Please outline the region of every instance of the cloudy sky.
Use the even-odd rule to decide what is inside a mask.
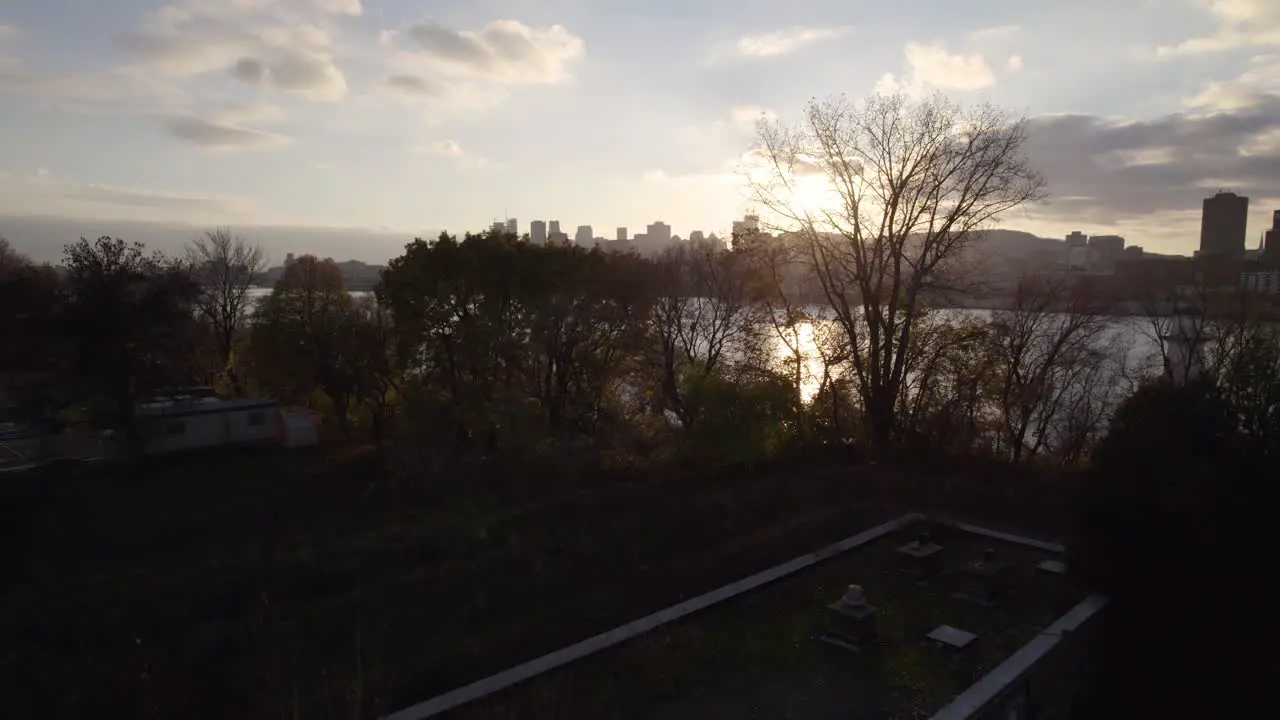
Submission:
[[[16,236],[17,216],[55,216],[114,234],[113,223],[349,228],[360,233],[348,256],[382,261],[401,239],[429,229],[480,229],[499,216],[560,219],[564,225],[592,224],[599,235],[663,218],[682,236],[694,229],[723,232],[746,205],[733,163],[752,143],[751,123],[763,109],[787,121],[813,96],[866,93],[889,86],[943,90],[962,102],[990,100],[1031,117],[1031,157],[1050,182],[1051,204],[1007,217],[1004,226],[1056,237],[1068,232],[1120,233],[1156,252],[1191,252],[1197,242],[1200,199],[1222,186],[1252,197],[1251,244],[1280,203],[1280,3],[1273,0],[903,0],[893,3],[865,0],[414,0],[10,0],[0,6],[0,232],[35,256],[47,255],[46,240]],[[397,240],[386,247],[366,239],[380,233]]]

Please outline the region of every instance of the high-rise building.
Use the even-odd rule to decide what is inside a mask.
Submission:
[[[692,243],[699,243],[705,241],[705,234],[699,230],[695,230],[690,233],[689,240]]]
[[[1204,199],[1199,255],[1218,255],[1238,258],[1243,256],[1245,251],[1248,208],[1249,198],[1227,191],[1216,193],[1213,197]]]
[[[759,217],[755,215],[746,215],[742,220],[733,222],[732,227],[732,235],[736,238],[759,233]]]
[[[548,231],[549,235],[557,235],[561,233],[560,226],[560,222],[557,220],[550,220]]]
[[[628,231],[626,227],[621,227],[621,226],[616,229],[616,240],[621,241],[626,241],[628,238]]]
[[[1280,210],[1275,210],[1273,213],[1272,229],[1267,230],[1264,235],[1261,256],[1264,262],[1273,265],[1280,265]]]
[[[1116,262],[1122,255],[1125,245],[1125,241],[1123,237],[1115,235],[1097,235],[1089,238],[1088,245],[1090,260],[1090,271],[1109,273],[1114,272]]]
[[[584,246],[590,246],[594,237],[592,227],[589,225],[581,225],[577,227],[575,234],[575,243]]]
[[[491,225],[490,232],[495,235],[501,235],[506,233],[506,223],[503,221],[494,221]]]
[[[545,244],[547,240],[547,225],[545,221],[539,220],[535,220],[530,223],[530,239],[532,243],[540,245]]]
[[[646,235],[650,244],[658,248],[664,248],[671,243],[671,227],[660,221],[656,221],[647,227]]]
[[[518,235],[518,223],[516,218],[509,218],[506,222],[506,233],[513,235]]]
[[[1068,270],[1074,270],[1083,271],[1088,269],[1089,263],[1088,236],[1080,231],[1074,231],[1065,237],[1065,262]]]

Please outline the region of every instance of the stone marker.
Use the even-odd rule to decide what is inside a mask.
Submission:
[[[927,634],[927,639],[941,645],[958,650],[966,648],[977,639],[977,635],[948,625],[941,625]]]
[[[1047,559],[1039,563],[1036,567],[1041,571],[1056,575],[1064,575],[1066,572],[1066,563],[1062,561],[1058,560]]]
[[[928,531],[921,533],[913,540],[897,548],[898,552],[909,557],[917,575],[917,580],[922,582],[937,574],[940,569],[940,554],[943,548],[931,540]]]
[[[875,618],[878,608],[869,604],[862,587],[858,585],[849,585],[840,600],[827,606],[831,613],[828,631],[819,638],[823,642],[855,652],[860,652],[876,638]]]
[[[989,548],[983,551],[983,558],[963,568],[968,578],[965,588],[956,594],[957,597],[987,605],[995,604],[1005,592],[1007,575],[1009,564],[998,559],[994,549]]]

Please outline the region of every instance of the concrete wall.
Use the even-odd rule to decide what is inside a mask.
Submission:
[[[932,720],[1070,720],[1094,696],[1097,678],[1095,669],[1100,661],[1100,626],[1105,611],[1106,597],[1095,595],[1087,598],[934,716]]]

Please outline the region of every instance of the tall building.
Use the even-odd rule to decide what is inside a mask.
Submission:
[[[506,233],[513,235],[519,235],[518,228],[518,223],[516,218],[509,218],[506,222]]]
[[[646,235],[650,244],[659,248],[663,248],[671,243],[671,227],[660,221],[656,221],[647,227]]]
[[[530,223],[530,239],[532,243],[540,245],[545,244],[547,240],[547,225],[545,221],[539,220],[535,220]]]
[[[1089,238],[1088,245],[1090,260],[1090,270],[1096,272],[1110,273],[1115,271],[1115,263],[1122,255],[1125,245],[1125,241],[1123,237],[1115,235],[1097,235]]]
[[[1069,271],[1083,271],[1088,269],[1089,263],[1088,236],[1080,231],[1074,231],[1065,237],[1066,266]]]
[[[549,235],[557,235],[561,233],[560,226],[560,222],[557,220],[551,220],[549,223],[549,227],[548,231]]]
[[[1273,213],[1272,229],[1267,230],[1264,235],[1261,256],[1263,261],[1271,265],[1280,265],[1280,210],[1275,210]]]
[[[1246,244],[1246,234],[1249,199],[1229,191],[1217,192],[1213,197],[1204,199],[1199,255],[1218,255],[1238,258],[1244,255]]]
[[[690,233],[689,240],[692,243],[699,243],[705,241],[705,234],[699,230],[695,230]]]
[[[759,232],[759,217],[755,215],[746,215],[742,220],[733,222],[732,227],[732,235],[736,238],[757,233]]]
[[[628,231],[626,227],[618,227],[616,230],[616,240],[621,241],[626,241],[628,238]]]
[[[575,243],[584,246],[590,246],[594,237],[592,227],[589,225],[581,225],[577,227],[575,234]]]

